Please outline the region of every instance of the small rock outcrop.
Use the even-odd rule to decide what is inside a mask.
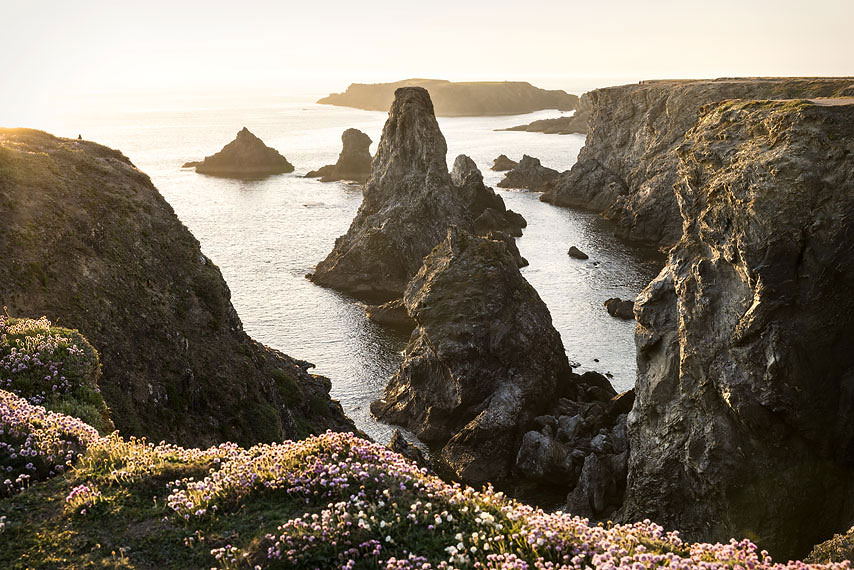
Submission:
[[[549,190],[560,174],[559,172],[553,169],[542,166],[539,159],[526,155],[524,155],[520,162],[505,174],[504,178],[497,184],[498,187],[505,188],[517,188],[540,192]]]
[[[519,236],[525,219],[506,209],[502,199],[484,185],[481,173],[468,156],[457,157],[452,174],[448,170],[446,160],[446,143],[437,123],[428,91],[418,86],[398,89],[373,162],[371,175],[364,188],[362,204],[347,233],[336,240],[334,249],[318,266],[310,278],[316,283],[336,289],[371,302],[384,302],[401,297],[408,282],[420,268],[424,257],[446,237],[448,227],[454,225],[477,233],[502,232]]]
[[[590,259],[588,255],[575,246],[571,246],[568,251],[568,255],[573,258],[581,260],[585,260]]]
[[[370,305],[365,308],[367,318],[376,323],[385,326],[402,330],[410,331],[415,328],[416,322],[409,315],[404,304],[402,299],[396,299],[380,305]]]
[[[678,151],[681,167],[676,191],[681,209],[684,232],[660,274],[639,296],[636,309],[638,360],[637,399],[628,421],[631,455],[626,502],[619,517],[624,521],[649,518],[669,528],[678,528],[684,537],[725,540],[733,536],[751,536],[777,559],[805,555],[814,544],[848,528],[854,516],[854,373],[854,302],[850,293],[854,283],[854,105],[825,100],[765,101],[728,101],[702,108],[699,121]]]
[[[851,78],[747,78],[689,81],[645,81],[637,84],[593,90],[582,97],[582,104],[590,103],[589,134],[576,162],[540,199],[558,205],[595,211],[615,222],[618,237],[669,248],[681,237],[682,219],[672,185],[677,181],[678,164],[677,149],[683,144],[686,132],[696,123],[699,109],[703,105],[728,99],[782,99],[836,96],[853,82]]]
[[[309,178],[320,177],[320,182],[327,182],[343,180],[364,183],[370,174],[372,158],[370,152],[372,141],[368,135],[357,129],[349,128],[342,133],[342,150],[335,165],[326,165],[315,171],[311,171],[305,175]]]
[[[592,107],[589,94],[585,93],[579,100],[579,104],[574,114],[570,116],[562,116],[557,118],[536,120],[528,124],[502,129],[496,129],[499,131],[508,131],[537,132],[547,134],[586,134],[588,131],[588,123],[590,118]]]
[[[99,351],[102,370],[100,390],[121,433],[196,446],[231,440],[248,444],[303,437],[307,430],[355,430],[337,403],[329,399],[330,380],[305,372],[310,365],[254,341],[246,334],[230,300],[230,291],[217,266],[201,251],[200,246],[150,180],[121,153],[92,142],[59,138],[30,129],[0,129],[0,304],[13,315],[44,315],[50,320],[79,330]]]
[[[624,300],[616,297],[607,299],[604,303],[604,307],[611,316],[623,319],[630,320],[634,320],[634,310],[635,302],[632,300]]]
[[[509,158],[505,155],[501,154],[494,160],[492,165],[491,170],[496,171],[505,171],[510,170],[515,167],[518,163]]]
[[[344,93],[336,93],[321,99],[317,103],[345,106],[368,110],[385,111],[392,105],[397,88],[422,87],[428,91],[434,103],[436,116],[486,116],[523,114],[545,109],[567,111],[575,109],[578,103],[578,96],[559,90],[545,90],[536,87],[527,82],[452,82],[445,80],[423,79],[409,79],[393,83],[371,84],[351,84]]]
[[[256,178],[276,174],[294,172],[294,167],[278,151],[265,145],[261,140],[244,127],[232,142],[228,143],[222,150],[215,154],[207,157],[202,161],[185,163],[182,167],[195,167],[196,172],[216,176],[235,178]]]

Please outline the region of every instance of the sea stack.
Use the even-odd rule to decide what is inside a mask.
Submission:
[[[511,169],[515,167],[518,163],[505,155],[501,154],[494,160],[492,165],[491,170],[496,171],[506,171]]]
[[[231,178],[257,178],[280,173],[289,173],[294,171],[294,167],[276,150],[267,146],[244,126],[234,140],[226,145],[222,150],[215,154],[207,157],[203,161],[185,163],[183,167],[194,167],[198,173]]]
[[[372,166],[372,171],[363,191],[363,202],[347,233],[337,239],[333,251],[320,263],[310,277],[314,282],[374,303],[382,303],[402,296],[408,282],[420,268],[425,255],[444,239],[450,226],[473,230],[475,221],[487,212],[487,218],[498,217],[498,224],[484,223],[481,231],[512,231],[518,234],[525,221],[520,216],[506,210],[502,199],[484,185],[479,170],[476,175],[467,162],[453,180],[446,163],[446,143],[436,120],[429,94],[421,87],[406,87],[397,90]]]
[[[505,188],[527,189],[533,191],[542,192],[549,189],[560,174],[557,170],[542,166],[540,160],[525,154],[522,159],[510,170],[505,174],[503,179],[497,185],[498,187]]]
[[[321,182],[327,182],[343,180],[364,183],[370,174],[372,158],[370,152],[372,141],[368,135],[357,129],[351,128],[344,131],[342,135],[342,150],[336,164],[324,166],[317,170],[306,174],[307,178],[319,177]]]
[[[670,528],[678,528],[684,537],[725,541],[734,536],[750,536],[778,560],[805,555],[813,545],[851,527],[854,484],[854,300],[850,294],[854,285],[854,100],[817,99],[784,101],[732,101],[706,106],[678,152],[681,168],[675,189],[681,209],[684,232],[659,276],[640,294],[636,307],[638,360],[637,399],[628,421],[631,453],[627,498],[619,519],[626,521],[648,518]]]

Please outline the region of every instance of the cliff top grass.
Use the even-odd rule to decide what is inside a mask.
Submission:
[[[10,449],[21,452],[25,441],[27,453],[41,461],[51,452],[64,454],[66,468],[55,471],[51,477],[0,493],[0,568],[278,568],[495,569],[560,568],[609,570],[659,568],[722,570],[806,569],[803,563],[776,564],[747,540],[718,544],[690,544],[648,521],[622,526],[588,524],[588,520],[561,513],[549,514],[508,499],[488,487],[481,491],[445,482],[383,447],[348,434],[330,432],[301,441],[257,445],[247,449],[229,443],[203,450],[122,438],[116,433],[105,437],[79,420],[51,412],[0,389],[0,469],[8,469]],[[847,563],[826,566],[835,570],[846,570]]]

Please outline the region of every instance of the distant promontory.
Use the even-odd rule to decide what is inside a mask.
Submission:
[[[408,79],[392,83],[365,84],[355,83],[350,85],[344,93],[335,93],[319,100],[317,103],[351,107],[367,110],[387,111],[394,99],[395,90],[401,87],[419,86],[428,90],[437,116],[485,116],[522,114],[547,109],[566,111],[577,109],[578,97],[560,90],[545,90],[536,87],[527,82],[454,82],[432,79]]]

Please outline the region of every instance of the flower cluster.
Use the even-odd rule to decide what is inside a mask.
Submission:
[[[91,509],[96,504],[102,501],[102,494],[95,485],[89,484],[82,484],[73,488],[65,500],[71,510],[79,513],[83,515],[87,514],[87,509]]]
[[[7,516],[0,516],[0,534],[2,534],[5,530],[8,523],[7,520]]]
[[[86,446],[101,439],[96,430],[78,419],[48,411],[4,390],[0,390],[0,497],[13,494],[24,489],[33,481],[55,476],[67,469]]]

